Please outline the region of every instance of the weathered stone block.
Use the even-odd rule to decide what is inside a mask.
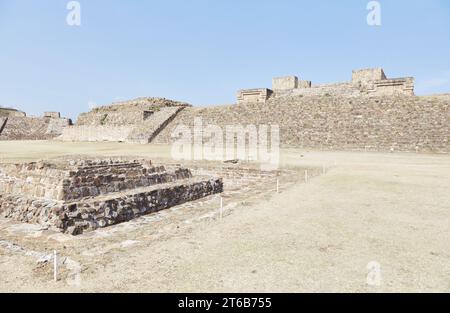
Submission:
[[[265,103],[270,96],[272,95],[273,91],[269,89],[265,88],[262,88],[258,89],[254,89],[240,90],[237,95],[237,99],[238,103],[242,104],[245,103]]]
[[[286,77],[281,77],[273,78],[272,85],[273,90],[277,91],[278,90],[286,90],[295,89],[299,87],[299,81],[298,77],[294,76],[284,76]]]
[[[386,76],[382,68],[371,68],[369,69],[365,69],[353,70],[352,76],[352,80],[354,83],[363,82],[367,82],[386,79]]]
[[[21,111],[11,111],[9,114],[10,117],[26,117],[26,113]]]
[[[43,117],[46,118],[59,118],[57,119],[61,118],[61,116],[60,112],[44,112],[44,113]]]
[[[312,84],[312,82],[311,81],[303,80],[299,80],[298,82],[298,86],[299,90],[301,88],[311,88]]]
[[[127,221],[138,216],[164,209],[216,193],[222,192],[223,186],[221,179],[209,177],[193,177],[190,170],[178,167],[167,172],[163,166],[152,166],[150,161],[122,161],[118,160],[76,161],[65,161],[54,163],[40,162],[25,164],[5,164],[0,166],[0,215],[24,222],[42,224],[55,227],[72,234],[78,234],[84,230],[90,230]]]

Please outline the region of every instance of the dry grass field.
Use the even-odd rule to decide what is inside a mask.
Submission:
[[[72,291],[93,292],[337,292],[450,292],[450,155],[302,151],[293,149],[282,151],[282,167],[301,168],[308,166],[325,167],[325,173],[306,182],[300,176],[296,183],[280,184],[280,193],[276,193],[274,181],[254,188],[264,188],[263,195],[238,199],[221,220],[216,217],[217,198],[213,197],[202,208],[191,205],[172,209],[93,233],[75,237],[52,233],[35,226],[19,224],[0,218],[0,291],[63,292]],[[18,162],[81,154],[103,156],[135,155],[150,158],[170,158],[169,147],[165,146],[104,143],[67,143],[43,142],[0,142],[0,162]],[[57,283],[52,281],[52,265],[48,262],[38,262],[39,256],[51,253],[56,249],[66,261]],[[381,267],[381,281],[379,286],[367,285],[368,267],[369,262],[378,262]]]

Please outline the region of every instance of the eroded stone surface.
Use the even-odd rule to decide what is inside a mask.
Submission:
[[[161,98],[139,98],[131,101],[116,103],[112,105],[94,108],[91,112],[81,114],[78,119],[76,126],[66,128],[59,139],[65,141],[89,141],[93,142],[104,141],[117,141],[122,142],[145,143],[151,142],[158,133],[181,111],[190,105],[184,103]]]
[[[189,169],[173,166],[169,171],[163,166],[155,166],[149,161],[141,160],[131,161],[109,160],[85,161],[65,160],[58,162],[41,162],[22,164],[4,164],[0,166],[0,212],[2,216],[29,223],[34,223],[57,228],[75,235],[87,230],[92,230],[127,221],[137,217],[201,198],[223,191],[223,183],[221,179],[205,176],[194,177]]]
[[[52,139],[62,134],[63,129],[71,125],[72,121],[69,119],[61,117],[59,112],[45,112],[42,117],[28,117],[25,112],[18,111],[13,109],[0,109],[0,140],[43,140]]]

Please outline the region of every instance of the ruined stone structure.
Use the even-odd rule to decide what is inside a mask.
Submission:
[[[178,167],[167,168],[153,165],[150,161],[99,160],[95,161],[83,160],[60,160],[51,162],[41,162],[25,164],[4,164],[0,166],[0,215],[20,221],[56,228],[74,235],[130,220],[137,217],[208,196],[223,191],[223,184],[221,179],[205,176],[194,177],[189,169]]]
[[[288,90],[295,89],[299,88],[299,81],[298,77],[294,76],[285,76],[287,77],[282,77],[274,78],[272,83],[273,87],[272,89],[275,90]]]
[[[130,126],[108,126],[100,125],[102,126],[88,125],[79,125],[66,128],[58,139],[65,141],[98,142],[106,141],[117,142],[126,142],[128,137],[132,130]]]
[[[160,98],[139,98],[134,100],[96,108],[88,113],[81,114],[77,121],[76,126],[70,127],[65,129],[60,139],[64,141],[111,141],[126,142],[147,143],[151,142],[166,125],[181,111],[190,105],[187,104]]]
[[[76,141],[115,141],[168,144],[175,140],[174,131],[177,125],[185,125],[193,128],[195,118],[202,117],[205,127],[209,124],[221,126],[223,130],[228,125],[280,125],[280,142],[283,147],[342,150],[403,151],[439,152],[446,153],[450,152],[448,124],[450,126],[449,97],[444,95],[440,96],[419,97],[414,95],[414,78],[388,79],[381,68],[353,71],[352,81],[341,83],[322,85],[312,85],[311,81],[301,80],[294,76],[274,78],[272,90],[267,88],[238,91],[238,101],[237,105],[200,108],[192,107],[186,104],[158,98],[143,98],[96,109],[91,112],[81,115],[75,127],[65,128],[61,139]]]
[[[223,130],[228,125],[280,125],[280,143],[284,147],[339,150],[407,151],[450,153],[449,136],[450,115],[448,95],[424,96],[414,96],[414,78],[409,77],[393,79],[389,79],[381,68],[356,70],[352,72],[352,81],[340,83],[316,85],[307,80],[302,80],[295,76],[278,77],[273,79],[272,89],[264,88],[238,91],[237,105],[196,108],[185,103],[159,98],[140,98],[94,109],[90,112],[81,114],[75,126],[67,127],[63,119],[58,118],[59,114],[50,112],[46,113],[44,119],[28,118],[20,115],[18,111],[0,115],[0,139],[11,139],[52,138],[62,133],[57,139],[67,141],[109,141],[139,143],[158,143],[167,144],[175,141],[174,130],[179,125],[193,127],[195,118],[202,118],[205,127],[209,124],[221,126]]]
[[[432,152],[450,153],[450,99],[448,95],[420,97],[414,95],[414,78],[388,79],[381,68],[353,71],[352,82],[312,86],[310,81],[300,80],[294,76],[273,78],[273,90],[262,89],[240,90],[237,105],[206,108],[189,108],[180,113],[174,121],[155,138],[154,143],[172,143],[177,137],[175,130],[177,125],[185,125],[194,129],[194,118],[202,118],[204,127],[211,125],[219,125],[224,131],[227,125],[279,125],[281,146],[286,147],[337,150]]]
[[[8,108],[0,107],[0,117],[17,116],[22,116],[20,117],[26,116],[26,113],[24,112],[22,112],[12,108]]]
[[[382,68],[353,70],[352,81],[342,83],[313,85],[311,81],[305,80],[300,80],[295,76],[278,77],[273,79],[272,90],[268,89],[259,89],[243,90],[239,91],[237,99],[238,103],[251,103],[255,102],[254,90],[265,90],[266,98],[262,97],[258,98],[258,102],[264,102],[271,97],[281,97],[297,95],[324,96],[323,95],[358,97],[368,95],[382,96],[383,95],[397,95],[414,96],[414,78],[410,77],[392,79],[388,79]]]
[[[23,112],[11,109],[2,109],[0,112],[0,140],[43,140],[52,139],[62,134],[63,129],[72,124],[71,120],[66,118],[61,118],[59,112],[46,112],[43,117],[29,117]]]
[[[61,118],[61,116],[60,112],[44,112],[44,117],[47,118],[52,118],[57,119]]]
[[[269,89],[265,88],[261,88],[259,89],[254,89],[240,90],[237,95],[238,103],[248,102],[261,103],[265,103],[270,97],[273,93],[273,91]]]
[[[193,132],[195,118],[202,118],[204,129],[209,125],[219,125],[224,131],[227,125],[279,125],[281,147],[290,147],[333,150],[385,151],[428,152],[450,153],[450,96],[410,97],[400,96],[376,96],[354,97],[324,95],[318,96],[292,95],[294,96],[276,97],[270,98],[263,106],[259,102],[207,108],[187,108],[155,138],[154,143],[163,144],[172,143],[178,138],[175,130],[178,124],[188,126]]]

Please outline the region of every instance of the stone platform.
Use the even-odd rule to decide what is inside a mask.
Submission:
[[[128,221],[143,215],[155,212],[190,201],[196,200],[223,191],[223,180],[209,176],[193,176],[189,169],[173,166],[167,169],[163,166],[155,166],[150,161],[140,160],[133,161],[109,160],[90,161],[86,160],[62,160],[58,161],[20,164],[0,164],[0,215],[18,221],[38,224],[48,227],[57,228],[64,232],[76,235],[88,231]]]

